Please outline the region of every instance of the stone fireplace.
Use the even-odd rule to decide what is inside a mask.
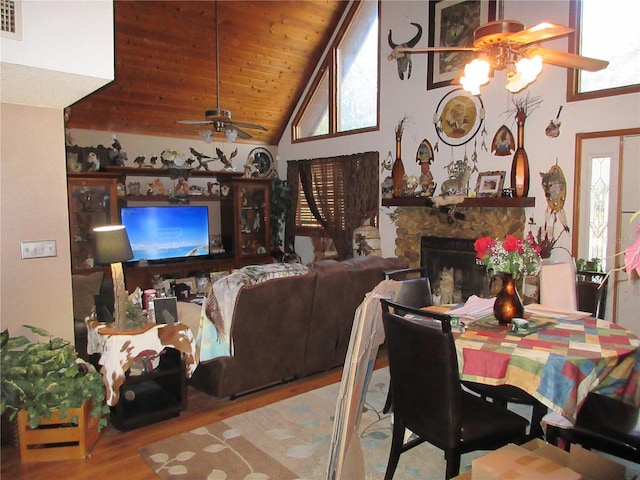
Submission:
[[[525,233],[526,217],[524,207],[460,207],[448,210],[426,207],[398,207],[393,215],[396,228],[396,256],[407,259],[410,267],[427,267],[436,302],[441,294],[440,289],[441,276],[444,269],[445,275],[453,275],[455,284],[451,300],[447,301],[449,296],[447,288],[442,303],[457,303],[465,300],[472,294],[489,297],[489,280],[484,273],[484,268],[476,264],[473,243],[478,237],[487,236],[502,238],[510,234],[521,236]]]

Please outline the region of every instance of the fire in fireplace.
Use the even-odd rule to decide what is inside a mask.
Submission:
[[[434,304],[445,304],[465,302],[472,294],[485,298],[490,297],[490,279],[486,272],[484,266],[477,264],[475,259],[474,240],[466,239],[426,236],[421,236],[421,267],[427,268],[428,274],[432,289]]]

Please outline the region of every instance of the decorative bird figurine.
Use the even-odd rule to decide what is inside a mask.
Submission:
[[[233,170],[233,168],[232,164],[230,160],[234,158],[237,154],[238,150],[237,147],[231,154],[228,160],[223,151],[219,148],[216,148],[216,152],[218,156],[218,159],[225,165],[225,169],[228,170]]]
[[[217,158],[207,156],[197,151],[193,147],[189,147],[189,150],[192,155],[195,156],[199,164],[197,168],[203,168],[204,170],[208,170],[208,163],[217,160]],[[196,161],[192,160],[190,164],[190,165]]]

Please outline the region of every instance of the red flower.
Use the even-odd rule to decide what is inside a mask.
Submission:
[[[512,235],[508,235],[505,239],[502,244],[503,248],[508,252],[519,252],[521,247],[518,238]]]
[[[527,242],[535,252],[539,255],[540,255],[542,251],[541,247],[537,244],[535,239],[531,231],[529,231],[526,238]]]
[[[483,237],[479,237],[474,243],[474,247],[477,253],[476,258],[481,259],[486,255],[488,250],[493,244],[493,239],[487,236]]]

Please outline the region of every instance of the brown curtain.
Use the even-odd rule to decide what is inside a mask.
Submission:
[[[353,257],[352,238],[354,229],[358,227],[364,217],[377,218],[379,181],[378,173],[379,157],[378,151],[350,155],[288,162],[288,172],[287,176],[291,186],[299,184],[293,175],[293,164],[297,163],[298,177],[311,211],[318,222],[325,230],[327,235],[333,240],[340,260]],[[295,230],[295,213],[297,206],[296,200],[296,207],[292,207],[294,217],[292,223]],[[328,194],[328,185],[333,191],[333,197]],[[298,193],[296,188],[295,199],[297,200]]]
[[[296,220],[296,213],[298,204],[299,186],[299,170],[297,161],[287,161],[287,183],[289,187],[291,208],[286,212],[285,223],[284,246],[284,253],[295,253]]]

